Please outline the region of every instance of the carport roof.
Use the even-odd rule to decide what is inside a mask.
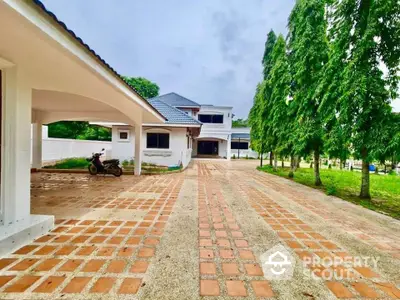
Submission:
[[[87,50],[105,67],[115,75],[121,81],[143,100],[143,103],[151,108],[155,112],[164,119],[166,118],[144,98],[137,90],[127,83],[119,73],[114,69],[99,55],[87,44],[79,37],[77,36],[75,32],[68,28],[66,24],[60,20],[58,18],[55,14],[47,9],[43,3],[39,0],[33,0],[32,3],[43,12],[47,15],[58,24],[74,39],[82,46]]]
[[[250,134],[246,133],[232,133],[232,134],[231,138],[234,139],[250,139]]]

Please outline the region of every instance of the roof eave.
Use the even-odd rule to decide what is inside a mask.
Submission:
[[[50,21],[53,25],[57,27],[61,30],[76,43],[80,46],[82,50],[86,52],[90,55],[106,70],[110,73],[125,86],[132,92],[137,96],[144,106],[148,107],[152,113],[158,117],[162,121],[166,121],[166,118],[158,111],[143,97],[131,86],[125,81],[119,73],[115,70],[88,45],[79,37],[71,30],[66,26],[66,24],[59,20],[55,14],[50,11],[46,9],[45,5],[39,0],[34,0],[26,3],[32,3],[31,6],[35,9],[42,15]]]
[[[193,128],[199,128],[203,125],[201,124],[188,124],[170,123],[165,123],[161,124],[157,123],[144,123],[143,126],[148,127],[175,127],[184,128],[188,127]]]

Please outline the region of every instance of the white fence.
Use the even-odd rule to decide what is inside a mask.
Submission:
[[[100,152],[103,147],[110,154],[112,147],[112,142],[80,140],[69,139],[49,138],[48,133],[47,126],[43,126],[42,136],[43,134],[42,143],[42,158],[43,162],[47,162],[59,160],[67,158],[76,157],[90,157],[93,152]]]

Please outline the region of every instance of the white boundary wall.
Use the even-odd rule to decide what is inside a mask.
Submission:
[[[67,158],[78,157],[90,157],[93,152],[100,152],[103,147],[106,151],[107,157],[111,155],[112,142],[95,141],[83,140],[67,139],[51,138],[48,137],[48,130],[47,126],[43,126],[42,135],[42,158],[43,162],[47,162],[59,160]]]

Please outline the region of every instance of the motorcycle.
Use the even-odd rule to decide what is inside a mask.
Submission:
[[[107,174],[112,174],[117,177],[121,176],[123,172],[122,169],[119,165],[119,163],[120,163],[118,159],[113,159],[101,161],[100,158],[103,154],[104,153],[93,153],[91,158],[87,158],[87,162],[88,161],[92,163],[88,166],[89,173],[92,175],[97,175],[98,173]],[[103,152],[106,149],[102,149]]]

